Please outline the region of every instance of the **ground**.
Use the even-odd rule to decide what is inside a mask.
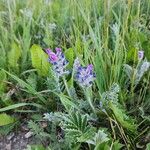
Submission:
[[[16,131],[15,133],[15,131],[11,132],[6,136],[0,136],[0,150],[26,150],[27,146],[27,145],[32,144],[36,144],[37,142],[35,138],[32,133],[27,127],[26,125],[22,125],[20,131]]]

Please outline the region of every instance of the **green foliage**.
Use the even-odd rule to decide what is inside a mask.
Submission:
[[[16,44],[18,43],[13,42],[11,45],[11,49],[8,53],[8,60],[9,66],[13,69],[19,70],[19,61],[18,63],[20,56],[21,58],[21,50],[20,45]]]
[[[111,146],[106,142],[104,142],[96,146],[94,150],[100,150],[101,149],[106,150],[110,150],[111,148]],[[112,149],[115,150],[122,150],[120,149],[124,146],[121,144],[117,142],[119,141],[115,141],[113,144]]]
[[[127,60],[128,62],[131,61],[135,62],[136,60],[136,63],[138,59],[137,54],[138,50],[135,48],[131,48],[127,53]]]
[[[2,70],[0,70],[0,94],[1,94],[5,91],[6,87],[6,83],[3,83],[7,80],[6,73]]]
[[[32,66],[37,69],[39,75],[45,76],[48,75],[49,68],[50,66],[48,62],[48,55],[43,51],[41,47],[37,45],[33,45],[30,50],[31,52],[31,54]]]
[[[120,90],[120,88],[117,84],[113,84],[110,88],[109,91],[104,92],[102,95],[102,100],[103,98],[102,102],[104,106],[104,108],[108,109],[109,108],[111,109],[116,119],[121,125],[122,127],[127,128],[125,129],[132,131],[130,132],[136,133],[137,127],[137,126],[134,122],[130,117],[126,115],[126,113],[123,109],[119,107],[118,99],[118,95]]]
[[[127,128],[125,129],[132,131],[130,132],[136,133],[137,127],[137,126],[132,119],[128,117],[124,111],[114,104],[113,103],[109,103],[109,106],[112,110],[117,120],[121,125],[122,127]]]
[[[51,136],[45,132],[44,133],[44,129],[42,127],[41,128],[39,124],[31,120],[30,122],[29,120],[28,127],[29,127],[31,132],[36,136],[36,138],[40,140],[41,142],[45,140],[45,138],[47,138]]]
[[[149,142],[146,146],[146,150],[150,150],[150,144]]]
[[[66,96],[62,94],[58,94],[58,96],[59,96],[62,103],[68,112],[69,112],[71,108],[75,108],[78,109],[77,105]]]
[[[132,67],[126,64],[124,66],[125,73],[126,73],[129,79],[131,84],[133,83],[136,87],[138,85],[142,78],[149,69],[150,67],[150,62],[149,62],[145,60],[145,61],[140,62],[137,66],[136,68],[132,68]]]
[[[10,124],[15,122],[15,119],[9,115],[5,114],[7,113],[4,113],[0,114],[0,126],[2,126]]]
[[[6,125],[0,127],[0,135],[5,136],[9,134],[11,131],[12,133],[14,129],[17,123],[17,122],[14,123]]]
[[[92,138],[94,136],[95,132],[95,128],[92,127],[88,125],[87,118],[86,114],[85,116],[81,115],[78,111],[77,113],[71,113],[69,117],[67,117],[66,121],[63,126],[66,135],[65,135],[67,139],[70,139],[68,140],[72,143],[80,142],[79,143],[85,142]]]
[[[94,149],[97,150],[101,150],[99,149],[108,150],[110,149],[110,146],[105,143],[103,143],[99,145]]]
[[[26,150],[47,150],[41,145],[28,145]]]
[[[120,88],[118,84],[115,83],[112,85],[111,86],[108,91],[107,91],[103,93],[102,94],[102,99],[103,103],[108,104],[109,100],[110,101],[113,103],[117,104],[118,100],[118,94],[120,90]]]
[[[35,103],[17,103],[19,104],[15,104],[2,108],[0,108],[0,112],[8,111],[9,110],[16,109],[20,107],[27,106],[34,106],[41,109],[44,108],[40,105]]]
[[[117,141],[116,140],[113,144],[113,149],[115,150],[119,150],[124,146],[121,144]]]
[[[96,145],[95,146],[94,150],[98,150],[100,148],[98,147],[102,147],[100,146],[104,144],[102,143],[105,143],[109,141],[111,139],[109,139],[107,134],[103,132],[105,131],[102,130],[97,130],[99,131],[95,134],[94,138],[88,141],[86,141],[90,144]]]
[[[99,89],[99,90],[101,93],[105,91],[106,89],[106,84],[105,86],[106,80],[106,79],[104,75],[104,69],[105,69],[102,63],[103,59],[101,57],[103,56],[100,54],[96,54],[94,61],[95,59],[95,69],[97,78],[96,79],[97,85]]]
[[[66,50],[65,53],[64,53],[66,58],[69,62],[69,67],[70,69],[73,65],[74,59],[74,52],[73,48],[70,48]]]
[[[44,97],[40,96],[42,95],[38,93],[34,88],[35,87],[33,87],[29,84],[24,81],[16,76],[6,71],[5,71],[8,75],[18,82],[21,87],[25,89],[23,90],[26,91],[28,93],[35,95],[44,103],[45,103],[46,99],[45,101]]]

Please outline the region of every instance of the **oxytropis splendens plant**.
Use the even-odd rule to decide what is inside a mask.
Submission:
[[[46,49],[46,51],[49,57],[48,60],[52,65],[52,68],[55,75],[55,78],[57,82],[59,89],[60,90],[59,82],[59,78],[62,77],[63,80],[68,94],[70,97],[70,92],[66,81],[65,79],[65,75],[69,74],[69,72],[70,71],[66,70],[66,68],[69,62],[66,59],[61,49],[62,48],[55,48],[56,52],[55,54],[51,49]]]
[[[91,91],[90,89],[95,78],[95,73],[93,71],[93,65],[91,64],[85,67],[81,66],[81,65],[78,58],[74,60],[73,70],[75,81],[77,81],[77,82],[83,90],[88,101],[93,111],[95,111],[94,107],[92,103],[91,96]],[[69,74],[69,72],[66,68],[69,62],[66,59],[61,49],[62,48],[56,48],[56,53],[55,53],[50,49],[46,49],[46,51],[49,57],[49,61],[52,65],[53,70],[59,82],[59,78],[62,77],[63,80],[68,94],[69,96],[71,95],[65,78],[65,75]]]
[[[91,87],[96,76],[94,72],[93,71],[93,65],[91,64],[85,67],[81,66],[81,65],[78,58],[76,60],[75,58],[74,67],[73,65],[75,75],[75,79],[79,85],[80,85],[83,90],[87,100],[90,105],[90,106],[93,111],[94,113],[95,111],[95,109],[92,102],[92,95],[91,91],[92,93]]]
[[[130,81],[131,82],[132,82],[133,89],[135,89],[135,88],[139,83],[146,72],[149,70],[150,66],[150,62],[147,61],[146,58],[144,60],[144,51],[140,50],[137,55],[138,55],[138,63],[135,69],[134,67],[127,65],[129,64],[124,64],[124,69]]]

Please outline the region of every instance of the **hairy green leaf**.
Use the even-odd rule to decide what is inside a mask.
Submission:
[[[6,79],[6,73],[2,70],[0,70],[0,94],[3,93],[6,87],[6,84],[4,82]]]
[[[136,132],[137,126],[138,125],[134,124],[133,120],[128,117],[123,110],[114,104],[110,102],[109,105],[109,106],[112,110],[117,120],[121,125],[123,127],[127,129],[128,130],[129,130],[134,133]]]
[[[16,122],[15,121],[15,119],[9,115],[5,114],[7,113],[4,113],[0,114],[0,126],[2,126]]]
[[[64,106],[68,112],[70,112],[68,111],[72,108],[74,108],[78,109],[77,105],[66,96],[62,94],[58,94],[58,95],[60,98],[61,102]]]
[[[69,63],[68,67],[71,68],[73,64],[74,60],[74,52],[72,48],[70,48],[66,50],[65,53],[66,58],[69,62]]]
[[[8,63],[10,67],[18,70],[19,68],[18,69],[19,65],[18,63],[20,56],[21,58],[21,50],[20,46],[16,43],[14,42],[13,44],[12,42],[11,49],[8,53]]]
[[[31,52],[31,54],[32,66],[37,69],[39,75],[44,76],[45,76],[49,73],[48,72],[50,65],[48,62],[48,58],[47,54],[43,51],[41,47],[37,45],[33,45],[30,50]]]

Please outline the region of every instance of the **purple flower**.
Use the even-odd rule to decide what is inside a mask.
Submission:
[[[49,58],[49,62],[53,63],[57,61],[58,59],[57,55],[49,49],[46,49],[46,53],[48,54]]]
[[[144,55],[144,51],[138,51],[138,59],[141,60],[143,59]]]
[[[77,58],[74,63],[75,77],[76,81],[78,82],[81,87],[88,87],[92,86],[92,84],[96,76],[95,77],[95,73],[93,73],[93,65],[91,64],[86,67],[83,67],[81,66],[79,61],[78,58]]]
[[[60,77],[64,75],[69,73],[69,72],[65,70],[67,65],[68,65],[68,62],[65,57],[63,53],[62,52],[61,48],[55,48],[56,52],[57,53],[52,52],[52,50],[48,49],[46,49],[46,53],[48,54],[49,58],[48,57],[49,62],[53,65],[53,69],[57,76]]]

